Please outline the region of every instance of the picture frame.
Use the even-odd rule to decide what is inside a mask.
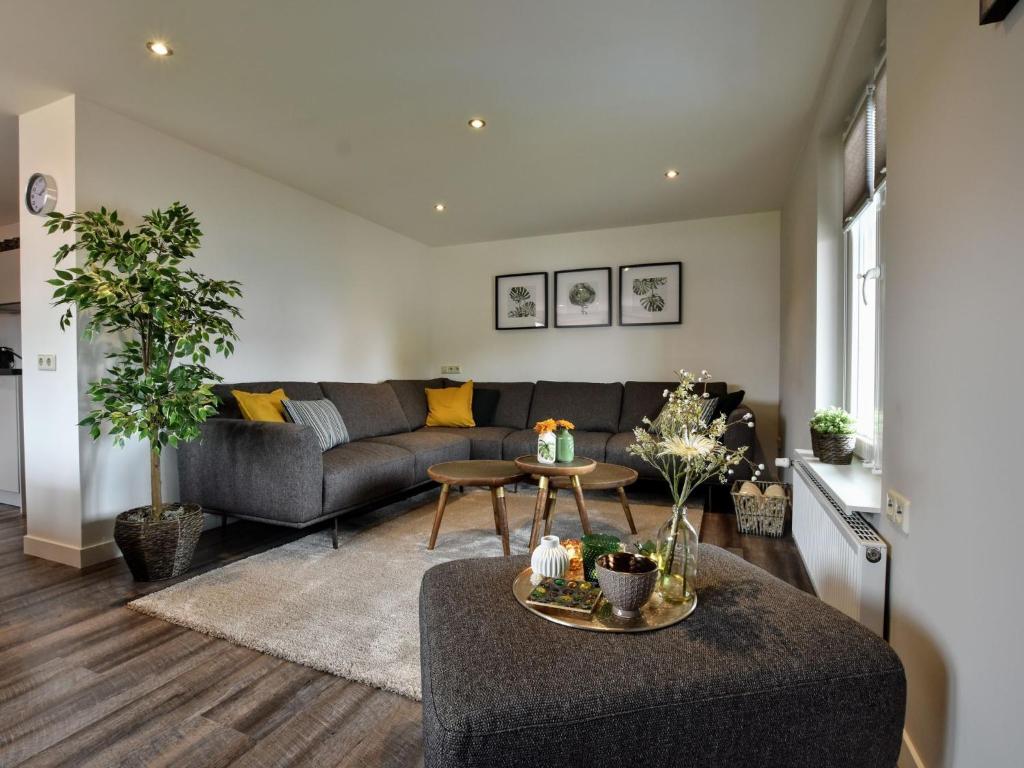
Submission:
[[[612,325],[612,269],[609,267],[562,270],[554,272],[554,327],[600,327]]]
[[[548,272],[533,272],[502,275],[496,276],[494,285],[495,299],[494,305],[496,330],[540,329],[548,327],[547,305],[548,293]]]
[[[672,325],[682,323],[683,300],[683,266],[681,261],[627,265],[619,267],[619,326]]]
[[[979,19],[980,25],[985,25],[1000,22],[1004,20],[1017,4],[1018,0],[979,0]]]

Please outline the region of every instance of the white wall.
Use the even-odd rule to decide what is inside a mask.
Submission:
[[[24,355],[31,358],[40,353],[56,354],[56,372],[39,372],[34,365],[25,365],[23,374],[24,460],[26,468],[25,503],[28,512],[25,552],[80,566],[81,536],[80,514],[81,502],[78,439],[78,401],[76,321],[67,332],[61,332],[57,323],[62,311],[50,307],[51,287],[44,282],[51,277],[52,253],[71,237],[63,235],[46,236],[41,219],[28,213],[22,205],[20,229],[21,247],[21,326]],[[30,175],[38,170],[52,175],[58,184],[58,210],[68,213],[76,208],[75,137],[75,97],[68,97],[19,117],[19,187],[24,188]]]
[[[779,214],[775,212],[509,240],[432,249],[436,317],[430,348],[433,373],[444,363],[461,363],[464,375],[478,380],[539,379],[598,381],[671,380],[677,368],[708,369],[718,378],[747,391],[746,401],[755,409],[764,450],[774,457],[778,422],[779,352]],[[495,331],[493,281],[497,274],[608,266],[613,268],[613,293],[617,305],[618,265],[677,260],[683,261],[683,322],[682,326],[554,328],[552,317],[546,330]],[[553,275],[549,275],[549,293],[554,291]],[[618,306],[612,310],[617,323]]]
[[[46,152],[70,152],[67,173],[78,185],[77,206],[61,176],[61,210],[115,207],[130,226],[146,212],[179,200],[192,206],[206,235],[194,267],[211,275],[241,280],[246,297],[239,303],[246,318],[236,324],[241,339],[236,356],[212,364],[229,381],[270,379],[371,381],[394,376],[419,376],[424,372],[418,336],[408,331],[423,320],[427,297],[421,289],[427,247],[79,98],[64,104],[70,132]],[[149,502],[146,448],[138,443],[119,450],[105,440],[95,443],[72,426],[91,407],[84,389],[101,371],[108,344],[80,342],[76,367],[63,365],[69,355],[60,353],[59,373],[73,376],[75,418],[64,415],[59,423],[80,453],[82,498],[73,524],[80,527],[80,536],[67,537],[68,545],[106,552],[116,512]],[[22,250],[24,286],[33,332],[25,337],[25,352],[53,351],[55,343],[74,350],[75,333],[58,334],[54,311],[42,308],[50,293],[44,283],[59,241],[36,233]],[[40,142],[38,127],[24,116],[22,126],[23,168],[55,168],[50,154],[25,164],[27,149]],[[28,458],[27,473],[39,483],[48,482],[56,467],[34,451]],[[29,526],[50,526],[55,509],[34,500],[30,481]],[[32,394],[33,410],[27,414],[26,430],[35,436],[44,431],[54,418],[40,416],[41,395]],[[165,456],[165,498],[177,498],[173,454]],[[35,335],[38,328],[47,330],[47,343]]]
[[[882,532],[892,549],[890,639],[906,665],[909,681],[908,733],[928,768],[1020,765],[1024,736],[1020,721],[1024,677],[1020,542],[1024,539],[1024,519],[1019,485],[1022,423],[1017,387],[1024,379],[1020,332],[1024,324],[1024,267],[1021,244],[1024,101],[1024,8],[1018,7],[1005,24],[980,28],[976,2],[889,0],[889,176],[886,216],[885,486],[904,492],[912,501],[909,537],[883,522]]]

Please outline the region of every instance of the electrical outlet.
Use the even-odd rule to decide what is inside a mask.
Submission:
[[[910,500],[901,494],[889,488],[886,495],[886,507],[885,512],[886,516],[892,524],[901,529],[905,534],[909,534],[909,511],[911,504]]]
[[[446,365],[441,365],[441,373],[451,375],[458,375],[462,373],[461,365],[455,364],[450,364]]]
[[[53,354],[39,354],[37,357],[37,364],[38,370],[45,371],[56,371],[56,356]]]

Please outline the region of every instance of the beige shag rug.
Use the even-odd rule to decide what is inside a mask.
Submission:
[[[216,569],[131,602],[129,608],[253,649],[419,700],[421,695],[418,620],[418,595],[422,574],[432,566],[453,559],[502,555],[500,539],[495,535],[489,491],[467,488],[465,493],[451,495],[434,552],[426,549],[437,497],[435,491],[354,519],[342,519],[341,547],[334,551],[328,531],[320,531],[286,545]],[[526,554],[535,496],[532,488],[522,487],[520,493],[507,494],[512,554]],[[616,496],[588,493],[588,510],[594,531],[615,533],[627,541],[633,540]],[[641,539],[653,538],[670,511],[664,501],[630,503]],[[581,533],[574,503],[563,494],[558,500],[553,533],[565,538],[578,538]],[[690,516],[696,527],[700,525],[700,513]]]

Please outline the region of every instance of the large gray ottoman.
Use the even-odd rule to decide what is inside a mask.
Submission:
[[[905,678],[901,662],[885,642],[854,621],[718,547],[702,546],[698,610],[686,621],[660,631],[636,634],[606,634],[569,629],[533,616],[514,601],[510,588],[514,575],[528,564],[528,557],[458,560],[434,567],[425,574],[421,587],[420,610],[425,764],[428,768],[453,766],[559,768],[627,765],[651,768],[658,766],[777,766],[781,768],[894,768],[899,753],[905,706]]]

